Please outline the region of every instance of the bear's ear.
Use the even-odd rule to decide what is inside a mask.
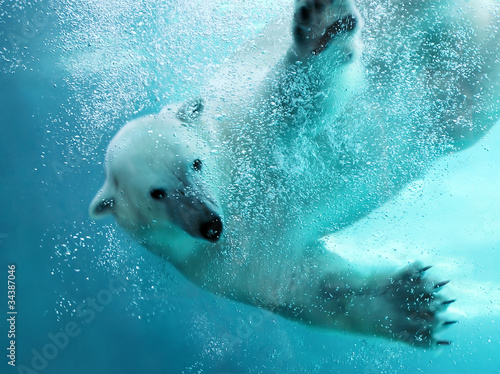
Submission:
[[[111,214],[113,211],[113,207],[115,202],[113,192],[106,182],[102,188],[96,195],[90,204],[89,209],[89,216],[93,219],[99,219]]]
[[[204,107],[204,101],[200,98],[196,98],[198,99],[193,99],[186,102],[180,105],[175,116],[180,120],[188,123],[192,123],[200,117],[203,111]]]

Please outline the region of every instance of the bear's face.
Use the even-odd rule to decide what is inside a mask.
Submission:
[[[91,217],[97,218],[113,213],[118,223],[149,248],[159,243],[168,243],[175,244],[176,240],[185,240],[189,237],[202,238],[210,242],[216,242],[220,237],[222,230],[221,212],[211,187],[214,183],[210,169],[209,153],[205,144],[195,135],[193,130],[176,118],[170,118],[164,114],[157,116],[151,116],[132,121],[116,134],[108,148],[105,161],[106,173],[106,182],[91,203],[89,210]]]

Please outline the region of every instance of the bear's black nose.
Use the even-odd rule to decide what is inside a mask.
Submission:
[[[215,217],[215,218],[208,222],[203,223],[200,228],[201,236],[209,241],[214,242],[218,241],[222,233],[223,227],[222,221],[219,217]]]

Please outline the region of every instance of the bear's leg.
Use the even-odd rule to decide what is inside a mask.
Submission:
[[[343,279],[336,274],[326,278],[320,288],[322,302],[318,305],[323,315],[316,313],[317,320],[312,322],[324,323],[327,327],[330,322],[334,328],[389,338],[420,347],[429,348],[439,345],[449,345],[449,341],[438,339],[435,334],[457,321],[443,321],[439,315],[455,300],[446,300],[439,292],[448,282],[435,282],[424,276],[429,267],[423,267],[413,264],[392,276],[379,277],[364,281],[356,285],[341,283]]]
[[[444,136],[453,146],[452,152],[465,149],[475,144],[500,118],[500,91],[498,83],[500,79],[500,64],[498,58],[500,51],[497,41],[487,44],[488,40],[475,41],[474,39],[463,41],[462,34],[456,31],[457,26],[453,24],[445,24],[441,28],[436,27],[428,33],[429,37],[424,42],[422,47],[427,79],[426,83],[430,90],[430,111],[435,118],[437,139]],[[473,35],[474,28],[470,26],[466,30]]]
[[[262,124],[262,118],[267,118],[266,123],[273,123],[270,127],[274,132],[269,136],[275,139],[280,137],[286,141],[297,138],[297,133],[307,133],[313,137],[322,131],[325,126],[331,126],[355,93],[363,79],[360,55],[363,49],[359,32],[363,22],[353,0],[297,0],[292,27],[293,41],[286,54],[279,62],[265,83],[261,91],[259,101],[260,109],[256,122]]]
[[[425,70],[423,75],[430,94],[428,95],[430,120],[426,122],[434,126],[433,139],[444,140],[453,146],[448,150],[457,151],[465,149],[475,144],[500,118],[500,42],[500,31],[497,26],[500,21],[500,2],[493,0],[459,0],[451,2],[430,1],[418,2],[414,5],[421,15],[425,14],[426,23],[422,25],[421,47],[416,51],[420,54],[418,60]]]
[[[296,0],[293,26],[294,50],[299,58],[307,57],[321,53],[331,45],[336,44],[339,49],[345,49],[346,59],[352,58],[353,51],[350,50],[349,39],[361,28],[362,20],[353,0]]]

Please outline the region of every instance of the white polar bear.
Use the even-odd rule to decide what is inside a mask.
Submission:
[[[498,118],[498,48],[493,27],[483,32],[480,25],[494,25],[494,3],[467,2],[476,9],[466,25],[472,32],[468,35],[481,51],[482,60],[458,77],[446,70],[464,55],[452,55],[454,34],[432,23],[454,22],[454,14],[437,13],[428,3],[401,7],[398,13],[430,12],[419,27],[428,30],[429,39],[415,40],[407,55],[361,59],[361,16],[352,0],[298,0],[295,7],[291,46],[283,52],[287,38],[281,34],[282,24],[273,25],[241,51],[207,90],[208,99],[168,107],[159,114],[133,120],[115,135],[106,153],[106,182],[89,206],[92,218],[113,214],[120,225],[149,250],[167,259],[194,284],[221,296],[268,309],[286,317],[311,325],[384,337],[423,347],[450,344],[435,335],[452,321],[442,321],[441,313],[451,302],[437,293],[446,282],[435,282],[424,276],[427,268],[413,264],[397,272],[365,273],[324,247],[321,237],[355,222],[395,194],[406,183],[420,175],[434,158],[474,143]],[[380,32],[379,49],[389,49],[394,41]],[[263,73],[261,69],[273,59],[277,61],[272,71]],[[446,53],[437,56],[439,43],[446,45]],[[282,51],[285,56],[278,60],[275,55]],[[392,20],[394,29],[402,26]],[[462,52],[462,43],[455,48]]]

